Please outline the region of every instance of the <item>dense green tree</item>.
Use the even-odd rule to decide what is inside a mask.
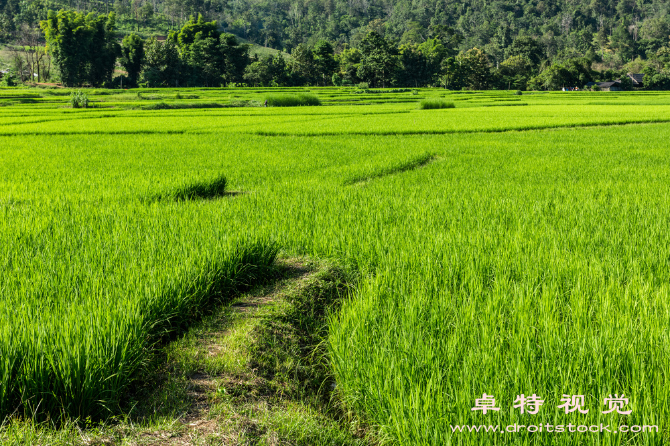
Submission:
[[[632,59],[635,49],[635,44],[631,35],[623,24],[621,24],[615,28],[610,39],[610,45],[617,53],[622,61],[628,61]]]
[[[390,42],[376,32],[372,31],[363,39],[360,46],[361,56],[361,61],[357,72],[357,76],[374,87],[386,87],[389,82],[393,77],[398,64],[397,50]]]
[[[402,36],[400,40],[400,45],[417,45],[425,41],[426,39],[427,32],[419,22],[415,21],[411,21],[406,24],[406,29]]]
[[[216,21],[208,22],[204,21],[203,16],[199,15],[196,21],[192,16],[189,20],[181,29],[177,36],[177,41],[181,49],[187,48],[197,40],[204,40],[208,38],[218,40],[221,33]]]
[[[149,39],[145,46],[145,61],[142,76],[143,81],[148,83],[150,87],[177,87],[179,83],[181,64],[181,60],[176,40],[176,34],[174,33],[163,43],[154,38]]]
[[[427,57],[423,53],[416,44],[400,45],[399,52],[399,68],[396,75],[396,84],[403,86],[422,87],[431,83],[434,73],[429,65]]]
[[[545,50],[539,42],[531,37],[527,36],[521,36],[516,38],[506,50],[506,57],[508,58],[516,56],[520,56],[531,62],[533,68],[538,68],[541,64],[545,57]]]
[[[561,64],[553,64],[531,80],[529,84],[534,89],[558,90],[564,87],[569,88],[576,87],[581,88],[589,82],[594,81],[594,74],[591,68],[591,61],[585,58],[576,58],[568,60]]]
[[[185,84],[191,86],[217,86],[226,85],[231,82],[239,82],[243,80],[244,70],[250,62],[248,54],[248,46],[239,44],[236,38],[232,34],[221,33],[217,22],[206,22],[200,15],[196,21],[192,16],[176,36],[179,47],[182,61],[182,79]]]
[[[131,86],[137,86],[137,84],[144,60],[145,56],[144,51],[144,42],[140,37],[133,33],[126,36],[123,40],[121,46],[121,54],[120,61],[121,65],[126,71],[128,75],[128,79]]]
[[[644,88],[650,90],[670,90],[670,73],[660,71],[656,69],[651,65],[646,67],[643,71],[644,77]]]
[[[351,48],[345,47],[337,57],[337,59],[340,65],[340,71],[343,81],[343,85],[354,85],[359,83],[360,79],[358,76],[358,70],[362,57],[360,51],[356,48]]]
[[[437,38],[431,38],[418,45],[418,49],[426,59],[427,69],[430,73],[430,83],[434,82],[439,76],[443,60],[456,54],[454,50],[446,47],[443,42],[444,41]]]
[[[319,77],[317,73],[317,69],[314,58],[314,54],[308,45],[301,43],[294,48],[291,54],[292,60],[291,70],[293,79],[296,84],[305,85],[312,85],[317,83]]]
[[[332,46],[327,40],[321,40],[317,42],[312,51],[313,55],[313,61],[316,74],[321,80],[321,85],[325,86],[332,80],[332,76],[338,68],[338,64],[334,57],[334,51]]]
[[[488,56],[482,49],[474,48],[462,54],[457,57],[457,62],[460,68],[464,82],[464,86],[469,89],[476,90],[482,90],[490,88],[493,83],[493,77]]]
[[[645,39],[657,39],[665,43],[670,35],[670,23],[665,15],[660,17],[654,17],[644,22],[641,28],[640,33],[641,37]]]
[[[225,67],[223,55],[218,46],[219,42],[218,38],[206,37],[201,33],[197,33],[194,41],[182,49],[182,58],[186,68],[185,73],[186,86],[203,86],[208,87],[221,86],[224,82],[223,76]]]
[[[460,64],[459,64],[454,56],[443,59],[440,67],[439,78],[440,84],[446,89],[457,89],[462,87],[462,72]]]
[[[120,52],[120,48],[114,37],[115,14],[111,13],[107,16],[97,16],[92,13],[87,15],[73,11],[62,10],[57,13],[50,11],[46,20],[42,21],[40,25],[46,37],[47,47],[60,72],[62,83],[67,86],[77,86],[86,83],[97,86],[110,82],[115,62]]]
[[[226,84],[233,83],[243,82],[243,77],[246,66],[250,63],[249,50],[249,45],[239,43],[237,38],[233,35],[228,33],[222,33],[219,38],[219,51],[222,51],[224,66],[223,79]]]
[[[528,82],[533,74],[534,68],[532,61],[526,55],[516,55],[510,57],[500,64],[500,71],[502,86],[503,88],[519,90],[526,90]]]
[[[464,39],[462,34],[449,26],[443,25],[434,25],[430,27],[429,35],[429,39],[435,39],[439,41],[444,49],[445,53],[445,57],[455,57],[458,53],[458,49]]]
[[[238,0],[234,2],[181,0],[116,0],[113,7],[124,30],[145,26],[179,28],[174,37],[179,63],[170,62],[170,70],[163,62],[149,63],[149,42],[146,48],[146,65],[141,79],[151,85],[223,85],[244,80],[250,60],[247,46],[238,44],[231,32],[263,45],[290,50],[290,78],[283,72],[274,83],[290,85],[327,85],[340,76],[344,86],[366,81],[373,86],[410,86],[438,84],[452,88],[522,88],[532,79],[528,87],[546,88],[569,60],[586,58],[619,72],[624,64],[638,56],[662,74],[669,69],[670,60],[658,51],[669,46],[669,22],[663,13],[669,0],[652,0],[652,4],[627,0],[576,0],[569,3],[548,1],[520,0],[516,3],[493,0],[484,5],[468,0],[420,0],[413,2],[402,0],[278,0]],[[115,39],[105,40],[100,26],[77,26],[71,32],[88,35],[68,55],[70,69],[63,73],[68,82],[100,85],[111,78],[110,60],[114,60]],[[0,36],[12,36],[24,24],[47,16],[47,6],[65,4],[63,0],[0,0]],[[472,77],[471,62],[463,56],[474,47],[482,49],[489,59],[488,75]],[[255,59],[256,64],[250,73],[269,73],[275,62]],[[86,10],[94,9],[90,0],[83,0],[76,7]],[[144,8],[154,16],[145,20],[137,15]],[[163,44],[152,44],[154,56]],[[86,48],[104,48],[91,54]],[[273,83],[263,79],[258,85]],[[537,76],[547,70],[544,79]],[[77,69],[77,58],[83,59]],[[531,63],[529,75],[527,61]]]
[[[290,81],[288,67],[284,58],[280,53],[274,56],[266,55],[257,60],[252,62],[245,70],[244,79],[246,83],[255,86],[286,86]]]

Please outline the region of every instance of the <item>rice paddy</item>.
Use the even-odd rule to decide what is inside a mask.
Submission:
[[[339,312],[330,316],[328,349],[341,403],[365,419],[382,437],[401,445],[670,445],[670,231],[670,93],[546,93],[411,91],[354,94],[350,89],[197,89],[88,92],[89,109],[68,109],[69,91],[0,89],[0,417],[15,415],[38,419],[105,417],[115,413],[154,346],[264,276],[279,253],[329,259],[359,271],[361,279]],[[658,426],[658,432],[581,433],[519,432],[494,433],[453,431],[456,425],[566,425]],[[262,107],[265,97],[317,97],[321,106]],[[520,413],[514,402],[521,395],[538,395],[544,402],[536,414]],[[628,415],[607,411],[606,398],[626,395]],[[559,409],[564,395],[582,395],[584,412]],[[483,394],[495,396],[496,411],[472,411]],[[456,106],[422,111],[419,103],[426,99]],[[168,104],[151,111],[140,106]]]

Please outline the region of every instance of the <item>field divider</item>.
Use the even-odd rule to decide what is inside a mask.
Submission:
[[[279,137],[313,137],[336,136],[384,136],[429,135],[465,134],[488,133],[495,133],[518,132],[546,130],[557,130],[571,128],[589,128],[619,126],[670,123],[670,119],[653,119],[617,122],[587,123],[569,123],[557,125],[531,126],[526,126],[515,128],[485,129],[473,129],[419,130],[361,132],[357,131],[339,132],[321,132],[303,133],[271,131],[256,131],[250,133],[258,136]]]
[[[434,161],[438,158],[435,154],[425,154],[401,164],[384,169],[380,171],[371,173],[367,175],[358,176],[345,181],[343,184],[347,186],[364,184],[374,179],[376,179],[417,169],[422,167]]]

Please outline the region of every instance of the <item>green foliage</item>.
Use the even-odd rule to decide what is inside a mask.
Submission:
[[[216,22],[205,22],[200,14],[196,22],[192,17],[182,28],[176,38],[179,46],[182,63],[182,75],[183,81],[186,85],[221,86],[233,82],[241,82],[245,69],[249,63],[249,47],[245,45],[240,45],[233,35],[220,32]]]
[[[89,103],[89,99],[87,94],[81,90],[76,90],[71,93],[69,100],[70,105],[74,108],[88,108]]]
[[[289,83],[289,74],[287,65],[284,58],[280,53],[273,56],[268,55],[262,56],[259,60],[252,63],[245,68],[244,81],[249,84],[255,86],[284,86]]]
[[[409,44],[399,47],[399,60],[400,68],[395,76],[397,84],[402,85],[418,87],[430,84],[435,74],[435,67],[431,67],[428,58],[419,48],[416,44]],[[438,62],[437,67],[440,67]]]
[[[87,83],[94,86],[99,86],[110,83],[116,59],[120,52],[120,48],[114,37],[115,21],[115,14],[110,12],[109,16],[79,13],[74,11],[61,10],[57,13],[50,11],[46,20],[39,22],[45,35],[48,49],[55,63],[59,70],[62,83],[66,86],[78,86]]]
[[[145,58],[144,49],[144,42],[140,37],[133,33],[124,37],[121,46],[121,53],[120,62],[123,68],[126,70],[130,84],[129,86],[136,86],[139,79],[139,75],[142,69]]]
[[[461,16],[458,26],[445,22],[447,16],[425,22],[408,17],[402,24],[376,19],[350,33],[337,34],[334,28],[352,25],[351,16],[325,33],[313,45],[296,40],[300,32],[293,30],[282,38],[282,20],[279,16],[270,18],[260,27],[251,26],[257,21],[248,17],[219,22],[205,20],[205,15],[191,16],[179,31],[170,32],[164,44],[153,38],[146,42],[144,65],[139,50],[139,36],[126,35],[121,63],[129,73],[128,79],[118,78],[117,86],[124,80],[131,86],[163,87],[192,86],[218,87],[227,85],[276,86],[322,85],[355,85],[363,81],[374,87],[398,86],[415,88],[440,85],[447,89],[485,90],[490,89],[555,89],[559,83],[568,82],[578,84],[594,76],[568,66],[579,59],[619,66],[637,56],[639,60],[652,63],[660,72],[668,72],[670,59],[664,50],[668,41],[658,37],[667,26],[662,18],[650,19],[644,23],[645,39],[638,39],[627,15],[633,10],[620,1],[616,12],[626,18],[615,23],[605,16],[610,8],[592,2],[587,7],[599,11],[597,27],[593,18],[581,18],[577,27],[565,13],[561,22],[543,28],[545,34],[540,37],[540,29],[529,32],[520,24],[513,26],[507,16],[495,26],[487,17],[477,27],[473,18]],[[100,29],[109,25],[79,26],[87,20],[93,23],[95,16],[86,19],[82,14],[61,11],[63,35],[75,35],[82,48],[62,44],[64,57],[57,57],[59,50],[53,52],[56,61],[68,61],[64,73],[65,85],[110,84],[115,42],[95,31],[96,42],[89,44],[82,36],[86,27]],[[271,54],[249,56],[249,46],[239,44],[235,36],[221,32],[221,24],[248,37],[258,31],[266,45],[274,45],[284,38],[294,42],[283,48],[291,51],[291,56],[284,60],[282,51],[266,48]],[[303,17],[300,5],[295,5],[290,22],[299,23]],[[138,25],[144,6],[125,5],[134,11],[134,23]],[[53,18],[43,22],[54,36],[59,22]],[[80,60],[87,54],[94,54],[96,61],[90,63]],[[123,0],[116,7],[123,16],[130,13],[121,11]],[[98,47],[107,49],[103,52],[90,50]],[[335,54],[334,48],[342,48],[341,54]],[[606,33],[606,29],[613,30],[611,36]]]
[[[629,91],[633,90],[633,84],[632,79],[625,75],[620,77],[619,81],[621,86],[621,90],[624,91]]]
[[[193,16],[181,29],[177,36],[177,41],[181,49],[188,48],[198,40],[202,40],[211,39],[217,42],[221,34],[216,21],[209,22],[205,22],[202,15],[200,13],[196,21]]]
[[[428,98],[420,101],[419,105],[419,109],[425,110],[436,109],[440,109],[455,108],[454,102],[451,102],[436,98]]]
[[[460,75],[463,86],[469,89],[476,90],[482,90],[490,88],[493,83],[493,77],[489,63],[488,55],[483,51],[477,48],[474,48],[462,54],[457,57],[457,63],[460,69]]]
[[[321,102],[317,96],[313,94],[303,93],[294,95],[284,94],[274,94],[266,96],[265,100],[267,101],[268,106],[275,107],[283,107],[306,106],[316,106],[321,105]]]
[[[144,81],[148,83],[150,87],[175,87],[179,85],[179,81],[181,68],[181,60],[178,47],[176,43],[176,37],[173,33],[163,44],[154,37],[148,40],[145,45],[145,59],[141,76]]]
[[[614,29],[610,38],[610,46],[616,50],[618,56],[622,62],[626,62],[631,59],[635,50],[635,44],[633,38],[626,28],[622,23]]]
[[[212,199],[224,196],[226,192],[227,180],[225,177],[221,176],[210,181],[184,185],[171,191],[163,193],[157,197],[157,199],[164,200],[181,201],[201,199]]]
[[[569,87],[582,86],[594,80],[594,73],[591,69],[591,61],[585,58],[569,59],[562,64],[555,64],[549,67],[529,82],[529,86],[535,90],[559,90],[565,87]]]
[[[376,32],[372,31],[360,43],[361,61],[357,71],[357,76],[371,86],[384,88],[394,76],[399,62],[396,50],[390,42]]]
[[[0,80],[0,86],[5,87],[13,87],[19,84],[11,72],[8,73],[4,74]]]
[[[529,36],[518,36],[505,51],[507,59],[517,57],[528,61],[528,66],[532,69],[537,69],[545,58],[546,57],[545,50],[541,43]]]
[[[300,44],[292,50],[291,55],[292,59],[291,64],[291,72],[295,83],[299,85],[306,85],[315,84],[319,78],[317,71],[314,58],[314,52],[305,44]]]
[[[326,40],[321,40],[317,42],[312,51],[313,55],[314,64],[317,76],[320,77],[321,85],[326,86],[332,79],[333,75],[338,68],[338,64],[334,57],[334,50],[332,45]]]
[[[536,71],[534,70],[532,61],[526,55],[515,55],[510,57],[500,64],[500,74],[503,85],[508,88],[514,87],[525,90],[528,82],[531,77]]]

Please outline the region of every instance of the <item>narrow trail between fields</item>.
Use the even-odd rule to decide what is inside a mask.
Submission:
[[[309,444],[368,445],[366,430],[342,414],[333,394],[335,387],[325,356],[323,339],[327,335],[326,318],[350,288],[342,271],[333,264],[292,258],[278,260],[274,278],[237,299],[219,312],[187,332],[185,336],[166,347],[164,360],[139,394],[134,422],[124,422],[108,431],[103,438],[89,438],[83,444],[180,446],[193,445],[278,445]],[[146,420],[168,413],[166,418],[154,428],[140,427],[150,425]]]

